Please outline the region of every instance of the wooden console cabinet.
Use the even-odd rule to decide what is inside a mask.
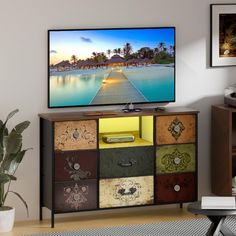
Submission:
[[[45,207],[51,210],[51,226],[54,227],[54,214],[116,208],[120,207],[141,206],[176,203],[192,202],[197,200],[197,111],[186,108],[170,108],[157,113],[152,109],[147,109],[137,113],[109,112],[88,112],[40,114],[40,219],[42,219],[42,208]],[[109,134],[125,134],[132,134],[136,139],[132,142],[104,143],[103,136]]]
[[[216,105],[212,106],[211,115],[212,119],[211,130],[211,183],[212,193],[222,196],[232,196],[232,179],[236,174],[236,108],[230,107],[226,105]]]

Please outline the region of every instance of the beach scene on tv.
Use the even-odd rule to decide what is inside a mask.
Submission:
[[[63,107],[78,106],[99,105],[118,104],[174,101],[175,81],[175,44],[174,28],[147,28],[143,29],[117,29],[49,31],[49,107]]]

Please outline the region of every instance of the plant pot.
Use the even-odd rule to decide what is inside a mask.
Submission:
[[[4,207],[0,207],[0,233],[8,232],[12,230],[14,224],[15,214],[15,208],[10,207],[6,206],[2,206]]]

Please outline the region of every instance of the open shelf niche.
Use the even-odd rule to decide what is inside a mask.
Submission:
[[[154,142],[153,141],[153,124],[154,124],[153,120],[153,116],[143,116],[139,117],[133,117],[111,118],[103,118],[99,119],[99,149],[114,148],[128,147],[147,146],[152,146]],[[102,136],[105,135],[128,134],[126,133],[134,135],[135,139],[134,142],[111,143],[106,143],[102,140]]]

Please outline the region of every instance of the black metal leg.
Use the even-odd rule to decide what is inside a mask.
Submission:
[[[180,207],[182,210],[183,206],[183,203],[180,203]]]
[[[209,220],[210,218],[211,223],[210,228],[208,230],[206,235],[209,236],[218,236],[222,225],[225,219],[224,215],[223,217],[219,216],[208,216]]]
[[[39,211],[39,218],[41,222],[43,218],[42,212],[42,208],[40,204]]]
[[[208,229],[207,236],[218,236],[220,232],[225,236],[236,236],[229,228],[224,225],[223,225],[226,218],[226,216],[208,216],[208,217],[212,223],[211,224],[210,228]]]
[[[51,213],[51,228],[54,228],[54,214],[52,210]]]

